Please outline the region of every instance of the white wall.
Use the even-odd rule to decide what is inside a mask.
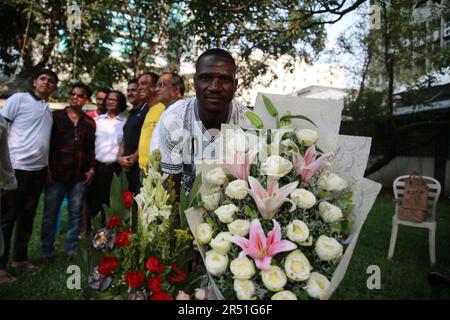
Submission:
[[[415,170],[424,175],[434,177],[434,158],[426,157],[397,157],[387,165],[380,170],[367,177],[370,179],[381,183],[383,187],[392,188],[392,184],[395,178],[401,175],[409,174]],[[446,165],[446,172],[445,189],[442,185],[443,192],[447,195],[450,195],[450,160],[447,160]]]

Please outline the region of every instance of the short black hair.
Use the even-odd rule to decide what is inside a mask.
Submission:
[[[199,64],[202,58],[209,56],[218,56],[224,58],[230,62],[233,66],[236,71],[236,64],[234,59],[231,54],[227,51],[223,49],[217,48],[213,48],[207,50],[200,55],[197,60],[195,64],[196,70],[197,70]]]
[[[126,97],[121,91],[115,90],[111,90],[107,95],[105,99],[105,101],[107,100],[110,94],[116,93],[118,96],[119,107],[120,112],[122,112],[126,110],[127,106],[127,101]]]
[[[185,88],[185,86],[184,81],[182,77],[176,73],[168,71],[162,73],[162,75],[166,74],[170,74],[172,77],[171,85],[178,87],[179,90],[182,96],[184,96]]]
[[[128,85],[135,83],[137,84],[138,83],[138,79],[136,78],[134,78],[128,81]]]
[[[72,93],[73,89],[76,88],[82,88],[85,92],[89,100],[92,95],[92,90],[85,84],[81,82],[76,82],[78,83],[74,83],[71,88],[70,93]]]
[[[108,94],[111,92],[111,89],[107,87],[102,87],[98,89],[97,92],[98,94],[98,92],[102,92]]]
[[[41,75],[45,74],[50,76],[54,78],[56,84],[58,84],[59,80],[59,79],[56,73],[53,71],[49,69],[40,69],[34,74],[33,79],[34,80],[35,80]]]
[[[144,72],[142,73],[138,76],[138,80],[141,76],[145,75],[149,75],[152,79],[152,83],[154,87],[155,86],[159,78],[159,75],[154,72]]]

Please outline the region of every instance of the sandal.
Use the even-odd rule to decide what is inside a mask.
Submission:
[[[34,271],[39,268],[38,267],[30,262],[31,261],[25,260],[27,261],[13,261],[12,263],[12,267],[20,270],[27,271]]]
[[[8,285],[12,283],[16,280],[16,277],[12,276],[12,275],[5,271],[1,271],[0,274],[0,286],[3,285]]]

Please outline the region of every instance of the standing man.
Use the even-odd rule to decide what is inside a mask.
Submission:
[[[7,139],[7,121],[0,114],[0,192],[3,190],[13,190],[17,188],[17,181],[14,174],[14,171],[11,165],[9,154]],[[9,284],[14,281],[15,278],[10,275],[3,269],[0,273],[0,285],[5,284]],[[4,243],[3,234],[1,226],[0,227],[0,256],[4,255]],[[2,210],[1,203],[1,196],[0,199],[0,211]]]
[[[133,109],[130,109],[126,124],[125,123],[123,130],[124,132],[122,141],[119,152],[119,163],[126,173],[128,184],[128,190],[134,194],[140,193],[139,192],[141,184],[140,179],[140,172],[138,159],[139,153],[138,149],[142,127],[149,109],[149,103],[153,103],[154,97],[154,87],[158,78],[158,74],[151,72],[141,74],[138,78],[138,97],[141,102],[141,105],[133,105]]]
[[[127,99],[128,101],[131,105],[133,109],[137,108],[137,107],[141,106],[142,103],[139,98],[138,93],[138,81],[137,79],[133,79],[128,82],[127,91]]]
[[[196,97],[177,102],[164,113],[160,121],[159,134],[159,147],[161,154],[161,167],[162,171],[173,175],[175,183],[179,186],[181,181],[186,190],[190,190],[195,178],[195,160],[203,160],[203,151],[213,142],[223,123],[238,124],[250,126],[245,115],[246,108],[233,99],[237,86],[235,61],[227,51],[216,48],[205,51],[196,61],[196,72],[194,78]]]
[[[170,72],[164,72],[159,78],[157,84],[156,93],[158,100],[162,102],[166,107],[166,109],[173,105],[178,101],[183,98],[185,90],[185,86],[183,80],[178,74]],[[159,121],[156,127],[153,132],[150,148],[150,154],[154,149],[158,148],[159,140],[159,131],[160,123]]]
[[[14,280],[12,276],[5,271],[8,262],[13,230],[16,225],[12,267],[30,271],[36,269],[35,265],[28,261],[27,253],[28,243],[32,233],[34,220],[39,199],[47,174],[50,135],[53,121],[51,112],[48,105],[48,98],[57,89],[58,77],[53,71],[45,69],[37,72],[33,81],[34,91],[29,93],[17,93],[10,97],[1,111],[1,115],[10,123],[10,131],[8,136],[9,154],[18,184],[18,189],[9,192],[9,211],[1,213],[0,219],[4,240],[4,253],[0,258],[0,278]]]
[[[139,168],[144,175],[147,175],[147,168],[149,160],[149,150],[153,132],[162,114],[165,109],[165,105],[161,103],[157,95],[157,90],[156,86],[159,80],[158,76],[154,77],[150,77],[145,74],[139,78],[139,85],[138,89],[142,100],[143,98],[149,106],[149,110],[146,116],[141,130],[138,149],[138,156]]]
[[[72,86],[69,99],[69,106],[62,110],[56,110],[53,114],[53,124],[50,148],[48,182],[45,192],[45,200],[41,234],[44,263],[50,263],[54,256],[54,244],[56,233],[57,216],[63,199],[67,195],[69,212],[67,241],[65,250],[68,255],[72,255],[78,242],[82,217],[82,208],[86,187],[92,182],[95,171],[95,121],[82,111],[83,106],[88,103],[92,92],[84,83],[77,83]]]
[[[96,110],[86,112],[86,114],[93,118],[94,119],[98,116],[106,113],[106,107],[105,102],[106,104],[106,98],[107,94],[111,91],[109,88],[103,87],[98,90],[95,98],[96,100]]]

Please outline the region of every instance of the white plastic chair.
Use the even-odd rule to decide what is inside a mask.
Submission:
[[[405,179],[409,178],[409,175],[403,175],[395,179],[393,183],[393,189],[396,202],[395,207],[395,213],[392,218],[392,227],[388,258],[392,258],[394,252],[398,229],[398,225],[403,225],[415,227],[425,228],[429,229],[429,247],[430,261],[431,265],[434,265],[436,261],[435,246],[436,218],[436,210],[437,204],[441,190],[441,185],[436,179],[425,176],[421,176],[427,183],[429,189],[428,200],[428,218],[423,222],[417,222],[402,220],[398,218],[398,212],[401,205],[405,188]]]

